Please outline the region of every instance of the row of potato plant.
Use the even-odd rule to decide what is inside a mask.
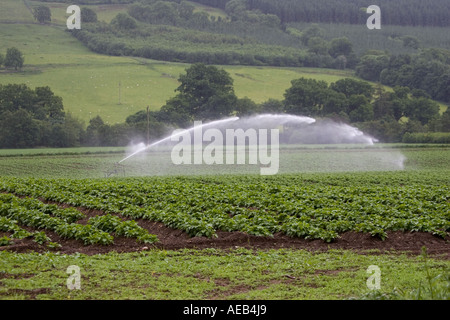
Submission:
[[[30,178],[0,178],[0,190],[77,206],[102,210],[107,213],[119,213],[134,220],[140,218],[161,222],[170,227],[183,230],[193,236],[215,236],[218,230],[231,231],[240,231],[255,235],[270,236],[279,232],[295,237],[332,241],[345,231],[366,232],[385,240],[388,231],[415,231],[428,232],[445,238],[450,230],[449,187],[436,176],[422,178],[415,174],[380,174],[370,174],[300,176],[282,175],[268,178],[255,176],[173,177],[114,179],[88,179],[82,180],[60,179],[46,180]]]

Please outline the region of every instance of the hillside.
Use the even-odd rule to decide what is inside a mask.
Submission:
[[[16,1],[8,0],[3,3],[11,15],[2,15],[0,52],[14,46],[24,53],[26,63],[20,70],[0,68],[0,84],[24,84],[32,88],[49,86],[57,97],[63,98],[64,109],[88,125],[92,120],[107,131],[107,145],[131,140],[127,130],[144,132],[142,112],[148,105],[153,112],[169,104],[169,109],[153,113],[155,134],[162,125],[181,125],[177,118],[188,118],[184,113],[190,106],[177,107],[175,90],[180,86],[179,77],[195,62],[216,65],[230,75],[236,98],[249,98],[233,105],[234,112],[257,110],[263,102],[274,99],[277,107],[262,110],[272,110],[316,117],[329,116],[340,121],[350,122],[361,129],[390,142],[399,142],[405,133],[438,132],[447,126],[441,118],[447,106],[441,103],[440,110],[428,97],[447,100],[450,53],[444,49],[432,49],[449,34],[442,32],[443,27],[388,26],[379,32],[372,33],[364,26],[345,24],[317,24],[294,22],[284,25],[272,14],[244,10],[244,16],[236,16],[239,7],[215,8],[194,2],[164,1],[119,1],[115,4],[104,4],[102,0],[86,2],[97,17],[97,22],[83,23],[82,30],[68,31],[65,25],[67,3],[42,1]],[[372,82],[377,89],[364,97],[343,96],[327,86],[345,78],[359,78]],[[49,6],[52,18],[50,23],[37,23],[30,12],[40,5]],[[296,86],[307,86],[309,91],[300,98],[291,87],[289,100],[285,94],[297,78]],[[305,100],[305,96],[318,97],[313,105]],[[135,124],[123,123],[130,115],[134,115]],[[411,91],[392,90],[396,86],[410,87]],[[417,39],[416,46],[407,41]],[[404,122],[411,116],[416,121]],[[428,109],[420,112],[424,104]],[[379,86],[387,81],[389,86]],[[380,92],[383,87],[387,93]]]
[[[66,4],[50,3],[54,25],[45,25],[31,24],[31,15],[22,1],[8,0],[7,4],[14,13],[10,19],[24,19],[30,23],[3,23],[0,32],[0,52],[4,52],[8,47],[15,46],[24,53],[25,65],[22,71],[17,73],[0,69],[0,84],[15,83],[25,83],[31,87],[48,86],[58,95],[63,98],[65,109],[86,122],[99,114],[109,123],[123,122],[127,116],[143,109],[148,105],[154,110],[158,110],[174,93],[174,89],[178,86],[177,78],[187,68],[189,64],[162,62],[149,59],[128,57],[112,57],[91,52],[69,34],[61,24],[66,15],[62,8]],[[233,77],[237,96],[250,98],[256,102],[263,102],[270,98],[281,99],[291,80],[304,76],[332,82],[352,75],[351,71],[316,69],[231,66],[223,66]],[[115,5],[107,6],[98,6],[100,18],[107,20],[123,7]]]

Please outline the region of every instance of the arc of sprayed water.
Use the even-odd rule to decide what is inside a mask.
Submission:
[[[195,129],[202,128],[209,126],[215,125],[221,123],[229,122],[231,121],[235,121],[239,119],[239,117],[232,117],[230,118],[214,121],[204,124],[197,126],[192,127],[181,132],[177,134],[173,134],[167,137],[155,142],[140,149],[128,156],[118,162],[119,164],[136,155],[148,149],[166,141],[172,138],[172,137],[176,137],[183,134],[187,132],[189,132]]]

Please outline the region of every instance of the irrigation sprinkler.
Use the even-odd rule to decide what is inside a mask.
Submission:
[[[125,175],[125,167],[119,163],[117,162],[111,168],[106,171],[105,172],[105,177],[119,176],[121,173],[124,177]]]

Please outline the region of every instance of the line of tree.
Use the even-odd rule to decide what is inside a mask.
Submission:
[[[351,124],[376,137],[382,142],[401,142],[403,138],[414,143],[412,133],[423,133],[444,132],[433,136],[438,137],[433,140],[429,138],[429,142],[445,143],[450,131],[450,109],[440,115],[438,103],[423,96],[423,91],[417,90],[412,91],[405,87],[395,87],[393,92],[388,92],[380,86],[375,87],[368,82],[348,78],[337,81],[329,85],[323,81],[301,78],[292,81],[291,87],[286,90],[283,100],[271,99],[259,104],[246,97],[237,99],[233,87],[233,80],[227,72],[216,67],[202,64],[193,64],[179,78],[180,85],[176,90],[177,94],[168,100],[160,110],[150,112],[151,136],[154,140],[160,138],[175,128],[187,128],[196,120],[208,121],[231,116],[247,116],[264,113],[288,113],[338,121]],[[130,133],[129,128],[134,127],[135,132],[140,132],[141,141],[145,141],[145,130],[147,123],[147,112],[143,110],[128,117],[125,124],[106,125],[99,116],[90,122],[88,128],[89,136],[96,137],[97,145],[105,143],[114,144],[121,132]],[[289,138],[282,140],[289,143]]]
[[[376,81],[389,86],[402,86],[422,90],[428,97],[445,102],[450,102],[450,51],[442,49],[425,49],[416,55],[390,55],[383,52],[375,51],[369,52],[362,57],[356,68],[356,75],[366,80]]]
[[[50,8],[44,5],[40,5],[34,8],[33,9],[33,15],[35,19],[36,20],[40,23],[46,23],[51,22],[51,12]]]
[[[387,92],[381,86],[375,87],[364,81],[347,78],[335,82],[329,85],[323,81],[301,78],[293,80],[290,87],[285,92],[283,100],[270,99],[258,104],[248,98],[239,98],[235,95],[232,78],[227,72],[214,66],[195,64],[188,68],[178,79],[180,84],[176,91],[176,95],[168,100],[158,111],[149,112],[149,119],[145,109],[129,116],[124,123],[106,124],[99,115],[91,119],[86,128],[83,122],[64,111],[62,98],[55,95],[49,87],[38,87],[33,90],[24,84],[0,85],[0,148],[60,147],[91,146],[124,146],[132,142],[147,141],[147,120],[150,125],[150,138],[154,141],[168,134],[176,128],[187,128],[196,120],[208,121],[231,116],[246,116],[264,113],[285,113],[309,116],[317,118],[328,118],[354,125],[384,142],[400,142],[404,139],[423,139],[410,134],[415,133],[444,132],[431,141],[445,141],[450,131],[450,109],[440,115],[439,105],[425,96],[422,90],[411,90],[405,87],[395,87],[393,92]]]
[[[365,9],[371,4],[364,0],[279,0],[275,1],[269,0],[231,0],[227,2],[227,6],[237,4],[242,5],[249,10],[258,10],[264,13],[274,14],[278,16],[283,23],[292,22],[313,22],[358,24],[365,25],[368,16]],[[450,12],[450,3],[446,0],[379,0],[375,3],[382,9],[382,23],[386,25],[419,26],[438,26],[443,27],[450,26],[450,21],[448,18],[448,12]]]
[[[94,52],[110,55],[135,56],[168,61],[194,63],[240,65],[260,65],[306,67],[317,67],[343,69],[347,68],[354,69],[361,62],[356,71],[364,80],[380,81],[380,74],[387,66],[387,60],[394,56],[388,52],[379,52],[375,54],[371,51],[356,55],[353,48],[359,46],[359,42],[355,44],[343,35],[331,39],[319,25],[312,25],[299,29],[294,25],[284,25],[276,15],[262,13],[261,11],[247,10],[241,0],[232,0],[226,3],[226,10],[231,20],[211,17],[205,12],[195,12],[193,5],[186,1],[170,1],[149,0],[129,6],[128,13],[119,13],[109,24],[102,22],[84,24],[82,30],[73,30],[72,34]],[[410,35],[400,35],[392,34],[388,37],[403,42],[404,51],[411,55],[421,54],[427,49],[422,49],[418,38]],[[382,83],[393,85],[411,86],[406,82],[393,82],[390,76],[391,81]],[[433,98],[445,101],[439,94],[429,93]],[[441,96],[449,96],[440,87],[434,91],[443,92]],[[438,88],[433,83],[430,87]],[[423,88],[415,86],[411,88]]]
[[[258,65],[337,68],[341,69],[354,67],[358,60],[353,51],[353,45],[345,36],[328,41],[324,39],[323,31],[316,26],[309,27],[300,35],[283,31],[280,27],[276,16],[254,15],[251,19],[247,16],[233,22],[222,20],[212,21],[206,13],[199,12],[195,13],[192,5],[186,2],[176,3],[169,3],[161,1],[155,1],[150,5],[133,4],[129,9],[129,14],[119,13],[109,24],[102,22],[85,24],[81,30],[72,30],[72,34],[94,52],[111,55],[135,56],[168,61],[194,63],[238,65]]]
[[[317,22],[347,24],[365,24],[368,16],[365,10],[369,4],[366,0],[275,0],[192,0],[195,2],[222,9],[239,8],[239,12],[250,11],[266,14],[276,15],[282,23],[295,22]],[[376,4],[382,9],[383,24],[388,25],[415,26],[436,26],[445,27],[450,26],[448,15],[450,11],[450,3],[446,0],[378,0]],[[74,4],[119,4],[142,3],[152,3],[154,0],[41,0],[41,2],[60,2]],[[159,0],[161,1],[178,3],[182,0]]]
[[[83,126],[81,122],[73,117],[68,113],[64,113],[62,98],[54,95],[49,87],[38,87],[33,90],[24,84],[10,84],[6,85],[0,85],[0,147],[5,148],[25,148],[41,146],[54,147],[68,147],[80,145],[80,141],[83,130]]]

